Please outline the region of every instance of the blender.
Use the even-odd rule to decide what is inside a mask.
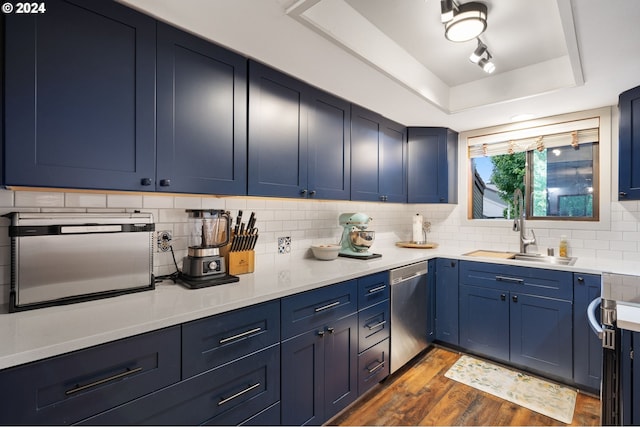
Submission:
[[[231,222],[228,210],[187,210],[190,228],[188,254],[183,260],[182,274],[183,278],[199,281],[225,277],[226,271],[224,257],[220,255],[219,248],[229,244]]]
[[[369,223],[372,219],[369,215],[362,213],[344,213],[339,216],[339,224],[343,227],[343,231],[340,243],[342,245],[338,256],[360,259],[368,259],[380,257],[382,255],[368,252],[373,243],[375,238],[375,232],[371,230],[367,230]]]

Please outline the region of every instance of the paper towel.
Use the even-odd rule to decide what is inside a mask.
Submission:
[[[412,242],[424,242],[423,227],[423,215],[417,214],[413,217],[412,230]]]

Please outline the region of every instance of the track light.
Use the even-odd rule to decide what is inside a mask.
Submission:
[[[455,42],[463,42],[471,40],[477,37],[484,32],[487,27],[487,6],[479,2],[471,2],[458,6],[456,11],[451,19],[445,23],[445,37],[449,40]],[[441,11],[443,8],[443,3],[441,0]]]
[[[453,19],[454,15],[454,11],[453,0],[441,0],[441,22],[444,23],[448,22]]]
[[[491,61],[491,57],[492,56],[488,55],[488,58],[483,58],[479,60],[478,64],[485,72],[490,74],[494,72],[496,68],[494,63],[492,62]]]
[[[478,63],[487,50],[487,46],[478,39],[478,43],[477,47],[474,51],[469,57],[470,61],[476,64]]]

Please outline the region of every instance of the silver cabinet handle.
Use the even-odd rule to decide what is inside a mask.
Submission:
[[[257,327],[255,328],[236,335],[229,337],[218,340],[221,345],[230,341],[236,340],[252,334],[261,331],[261,327]]]
[[[340,301],[336,301],[332,303],[322,307],[319,307],[315,308],[315,312],[318,312],[326,310],[330,308],[332,308],[339,305],[340,303]]]
[[[220,406],[247,393],[261,385],[261,383],[257,382],[259,383],[254,384],[243,390],[233,395],[226,398],[222,398],[218,403],[217,405]]]
[[[385,289],[386,287],[386,285],[383,285],[378,287],[370,289],[368,291],[369,294],[379,292]]]
[[[380,369],[384,366],[385,362],[384,361],[377,364],[377,365],[372,368],[368,368],[368,373],[372,373]]]
[[[77,385],[72,389],[66,391],[65,395],[69,396],[96,386],[104,384],[108,382],[116,380],[142,371],[143,367],[139,367],[132,369],[128,369],[124,372],[105,378],[98,380],[88,384],[82,385]]]
[[[366,325],[370,331],[374,329],[382,326],[386,324],[388,322],[384,320],[374,325]]]
[[[524,279],[515,278],[506,276],[495,276],[495,279],[498,281],[502,281],[506,282],[522,284],[524,283]]]

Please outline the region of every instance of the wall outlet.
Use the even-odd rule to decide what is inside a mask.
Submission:
[[[291,252],[291,239],[290,235],[285,237],[278,237],[278,253],[281,254],[287,254]]]
[[[165,252],[169,251],[171,247],[172,235],[170,231],[158,231],[157,234],[157,246],[159,251],[161,252]]]

